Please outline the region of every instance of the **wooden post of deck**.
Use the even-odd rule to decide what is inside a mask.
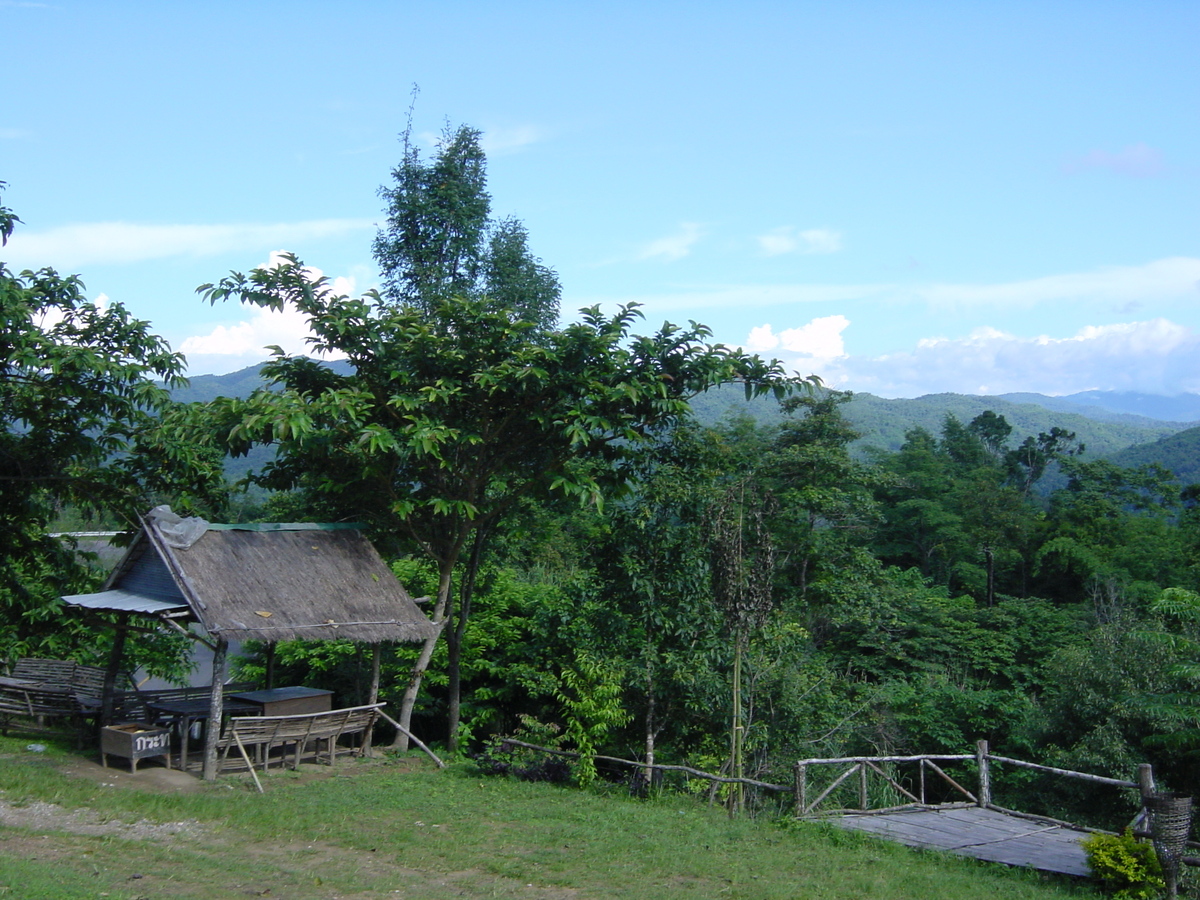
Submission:
[[[868,768],[865,760],[859,763],[859,799],[860,809],[867,810],[869,806],[868,799]]]
[[[976,756],[979,773],[979,788],[977,800],[978,807],[987,808],[991,806],[991,798],[989,746],[987,740],[978,740],[977,745]]]

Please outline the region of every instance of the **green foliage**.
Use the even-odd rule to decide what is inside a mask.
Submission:
[[[170,492],[177,498],[218,500],[223,485],[216,459],[190,447],[159,442],[158,419],[169,406],[169,396],[160,379],[173,386],[181,385],[184,359],[118,304],[103,305],[88,301],[78,276],[62,276],[51,268],[14,273],[0,261],[0,563],[6,575],[0,585],[0,615],[7,626],[0,634],[0,656],[40,654],[76,657],[99,652],[106,639],[61,610],[60,595],[96,589],[96,577],[72,549],[46,534],[62,506],[70,504],[83,517],[110,515],[132,530],[157,492]],[[6,241],[19,219],[0,204],[0,237]],[[196,484],[198,491],[180,494]]]
[[[563,707],[563,713],[566,723],[564,735],[575,747],[580,756],[575,765],[576,781],[585,788],[596,780],[595,755],[610,731],[625,724],[630,718],[621,705],[621,673],[619,668],[611,662],[599,660],[584,652],[577,652],[573,666],[563,668],[559,678],[560,685],[555,695]]]
[[[1125,470],[1104,460],[1086,461],[1070,458],[1062,460],[1062,469],[1069,479],[1066,487],[1052,494],[1048,516],[1046,542],[1037,554],[1037,570],[1041,587],[1051,593],[1077,600],[1092,579],[1153,583],[1149,596],[1156,596],[1158,588],[1187,583],[1186,556],[1176,521],[1180,495],[1168,472],[1155,465]]]
[[[1166,886],[1160,863],[1152,845],[1134,838],[1131,830],[1127,828],[1121,836],[1096,833],[1082,841],[1093,875],[1107,891],[1120,900],[1154,900]]]
[[[850,393],[824,391],[790,398],[781,403],[787,416],[764,450],[750,464],[775,500],[771,526],[776,543],[785,550],[780,555],[780,581],[794,592],[798,601],[806,599],[811,585],[840,577],[849,556],[873,537],[882,518],[872,493],[887,481],[887,475],[852,458],[848,447],[858,434],[844,418],[843,407],[853,399]]]

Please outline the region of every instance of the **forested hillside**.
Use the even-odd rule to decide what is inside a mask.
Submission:
[[[1200,481],[1200,427],[1193,427],[1150,443],[1134,445],[1112,454],[1111,460],[1122,467],[1133,467],[1151,464],[1158,464],[1172,471],[1182,484],[1193,484]]]
[[[852,444],[857,449],[870,447],[895,452],[903,444],[906,432],[918,427],[937,432],[948,414],[967,421],[988,410],[1001,414],[1013,426],[1014,434],[1022,439],[1057,426],[1073,431],[1085,445],[1089,456],[1107,456],[1133,445],[1150,443],[1185,430],[1188,424],[1123,414],[1113,415],[1100,410],[1093,417],[1076,405],[1071,412],[1055,412],[1040,404],[1032,402],[1016,403],[998,397],[951,394],[934,394],[912,399],[887,399],[864,393],[854,393],[852,401],[844,409],[844,415],[860,435]],[[701,421],[712,424],[731,417],[745,415],[762,424],[778,424],[781,415],[777,402],[769,398],[746,401],[736,386],[728,386],[694,399],[693,404]]]

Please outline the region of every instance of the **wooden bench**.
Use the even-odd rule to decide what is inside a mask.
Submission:
[[[11,675],[14,679],[60,685],[68,685],[72,683],[78,664],[71,660],[62,660],[35,658],[20,658],[13,664]]]
[[[0,678],[0,732],[6,735],[14,717],[32,718],[40,725],[47,720],[67,719],[79,725],[81,743],[87,720],[97,718],[101,713],[105,670],[98,667],[85,666],[69,660],[22,658],[13,665],[10,677]]]
[[[68,689],[85,703],[98,702],[103,696],[106,673],[104,668],[79,664],[74,661],[32,658],[21,658],[14,663],[11,674],[12,679],[37,683],[44,687]],[[125,673],[119,673],[118,681],[130,685],[132,681]]]
[[[236,746],[253,778],[259,791],[264,791],[247,748],[252,746],[258,748],[264,772],[269,768],[271,748],[278,745],[283,748],[282,762],[286,762],[287,746],[294,745],[294,769],[298,768],[302,754],[310,742],[317,746],[317,758],[320,758],[319,743],[324,740],[330,766],[334,764],[338,750],[337,742],[342,736],[365,735],[374,724],[384,703],[374,704],[307,714],[284,716],[232,717],[220,742],[220,768],[224,767],[231,747]],[[347,748],[347,752],[362,755],[366,748]]]

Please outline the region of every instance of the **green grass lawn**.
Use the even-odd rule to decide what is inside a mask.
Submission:
[[[440,772],[417,756],[271,774],[261,795],[237,775],[187,789],[151,788],[153,771],[136,776],[99,769],[91,755],[74,753],[71,742],[17,735],[0,739],[0,802],[17,810],[0,815],[0,821],[38,809],[46,820],[0,826],[0,896],[33,900],[188,900],[260,897],[282,900],[486,898],[687,898],[951,900],[1093,897],[1092,890],[1067,880],[911,850],[816,825],[730,819],[693,798],[672,795],[641,802],[614,788],[609,794],[481,776],[466,762]],[[138,821],[152,835],[138,840],[126,827]],[[180,823],[170,835],[153,831],[161,823]],[[48,745],[40,754],[25,749],[34,740]]]

